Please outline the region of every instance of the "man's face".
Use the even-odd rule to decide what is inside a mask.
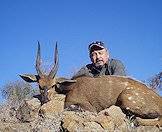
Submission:
[[[109,55],[106,49],[103,49],[99,50],[94,50],[90,55],[91,60],[93,64],[97,67],[103,66],[106,62],[107,63],[109,56]]]

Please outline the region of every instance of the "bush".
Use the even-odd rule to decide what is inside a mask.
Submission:
[[[149,81],[149,83],[150,87],[151,87],[155,90],[162,90],[162,72],[160,72],[160,73],[153,76]]]
[[[2,95],[7,101],[8,102],[9,102],[14,105],[15,104],[20,104],[23,99],[32,97],[36,92],[30,84],[23,81],[14,81],[16,82],[12,82],[5,85],[4,86],[2,89]]]

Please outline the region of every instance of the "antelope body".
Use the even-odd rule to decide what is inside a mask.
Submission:
[[[111,106],[112,105],[116,105],[120,107],[123,111],[131,113],[137,116],[139,120],[138,120],[140,124],[145,125],[157,125],[162,126],[162,98],[152,90],[148,88],[145,84],[127,77],[117,76],[104,76],[95,78],[82,76],[75,79],[76,80],[71,80],[63,78],[57,78],[55,77],[58,67],[58,56],[57,43],[55,50],[55,57],[54,61],[55,63],[48,75],[46,75],[41,71],[40,64],[41,66],[40,59],[40,45],[38,41],[38,49],[36,63],[36,68],[38,75],[30,75],[28,74],[20,75],[25,81],[30,82],[37,82],[39,85],[41,96],[41,100],[42,104],[43,104],[51,100],[52,98],[57,92],[56,90],[61,88],[62,86],[66,86],[66,90],[67,90],[65,102],[65,107],[69,107],[72,105],[76,105],[80,106],[84,110],[86,110],[94,112],[98,112]],[[144,119],[150,119],[149,121]]]
[[[149,125],[158,125],[162,126],[162,98],[156,93],[152,90],[150,89],[144,84],[131,78],[119,76],[115,76],[111,75],[112,76],[103,76],[95,78],[89,77],[84,77],[84,76],[76,78],[76,83],[73,84],[67,87],[71,90],[67,93],[65,101],[65,107],[69,107],[74,104],[80,106],[82,109],[94,112],[99,112],[111,106],[111,105],[115,105],[119,106],[122,110],[128,113],[132,112],[131,113],[138,117],[146,119],[150,119],[159,118],[159,120],[152,121],[148,123],[147,121],[148,126]],[[140,123],[144,125],[147,123],[142,123],[146,120]]]

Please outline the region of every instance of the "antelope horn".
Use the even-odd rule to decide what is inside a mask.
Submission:
[[[36,65],[35,67],[37,72],[39,76],[42,76],[43,74],[40,67],[41,63],[41,57],[40,53],[41,55],[40,50],[40,44],[38,40],[38,48],[37,52]]]
[[[57,72],[58,68],[58,63],[59,59],[58,61],[58,55],[57,42],[56,43],[55,50],[54,61],[54,65],[51,70],[49,74],[50,77],[53,78],[54,78]]]

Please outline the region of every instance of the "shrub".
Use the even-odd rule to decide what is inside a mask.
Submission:
[[[11,82],[6,84],[2,89],[2,96],[7,100],[5,101],[9,102],[14,105],[15,104],[20,104],[23,99],[32,97],[36,92],[30,84],[23,81],[14,81],[16,82]]]

